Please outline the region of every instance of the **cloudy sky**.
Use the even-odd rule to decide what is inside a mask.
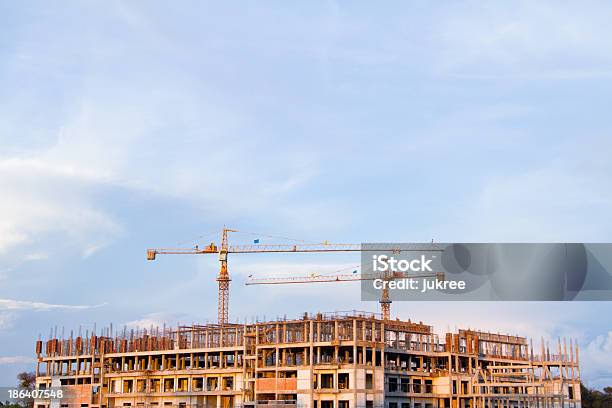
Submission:
[[[0,2],[0,358],[0,385],[13,385],[16,372],[33,367],[34,340],[54,327],[78,330],[112,323],[116,326],[215,320],[216,312],[215,257],[166,257],[147,264],[144,249],[212,241],[224,224],[249,233],[233,234],[233,242],[278,241],[277,235],[315,242],[444,241],[610,242],[612,237],[611,132],[609,113],[612,97],[612,5],[608,2],[391,2],[375,8],[368,2],[242,2],[233,7],[205,2]],[[394,303],[396,315],[435,324],[438,332],[468,326],[539,337],[570,336],[582,344],[583,378],[591,386],[612,385],[612,303],[431,303]],[[244,287],[245,276],[329,272],[360,262],[353,256],[250,256],[232,258],[231,320],[296,315],[303,311],[376,310],[376,303],[361,303],[357,285]]]

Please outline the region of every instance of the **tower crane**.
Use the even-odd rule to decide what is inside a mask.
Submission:
[[[381,245],[379,249],[375,245],[365,248],[360,244],[344,244],[324,242],[311,244],[268,244],[230,245],[228,234],[239,231],[224,227],[221,232],[221,243],[219,247],[213,242],[202,248],[197,245],[189,248],[157,248],[147,249],[147,260],[151,261],[156,259],[157,255],[165,254],[188,255],[217,254],[220,264],[220,269],[216,279],[218,283],[218,323],[223,325],[228,323],[229,313],[229,291],[231,279],[228,267],[228,254],[266,253],[317,253],[379,251],[390,251],[389,246]],[[418,251],[440,252],[440,249],[432,248],[425,248]],[[410,250],[397,248],[392,250],[397,253]]]
[[[381,297],[379,301],[381,308],[382,315],[384,320],[390,320],[390,312],[391,300],[389,296],[389,287],[388,282],[398,279],[405,279],[434,278],[437,280],[444,280],[444,272],[430,273],[410,274],[398,271],[389,271],[391,272],[356,274],[342,274],[320,275],[315,274],[308,276],[284,277],[251,278],[244,283],[247,285],[265,285],[288,284],[319,283],[344,282],[374,280],[380,279],[385,282],[381,290]]]

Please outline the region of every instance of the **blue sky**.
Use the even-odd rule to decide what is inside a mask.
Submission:
[[[440,241],[610,242],[612,233],[610,176],[612,77],[612,5],[607,2],[391,2],[382,7],[367,2],[241,3],[93,2],[0,2],[0,342],[0,385],[13,385],[15,373],[32,366],[35,339],[55,326],[76,329],[114,322],[114,326],[215,320],[217,263],[213,257],[168,257],[146,264],[145,249],[152,246],[190,245],[225,224],[263,237],[274,234],[317,242]],[[590,386],[612,385],[612,303],[597,303],[393,304],[396,315],[435,324],[437,332],[468,326],[550,338],[564,334],[578,339],[583,349],[583,377]],[[361,309],[375,310],[377,305],[359,302],[359,285],[244,287],[245,276],[333,271],[360,262],[356,256],[252,256],[231,258],[232,288],[231,319],[298,314],[303,311]],[[249,242],[255,235],[235,234],[235,242]]]

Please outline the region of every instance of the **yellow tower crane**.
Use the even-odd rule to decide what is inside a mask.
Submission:
[[[192,255],[211,254],[218,254],[220,265],[219,273],[216,279],[218,283],[218,324],[228,324],[229,316],[229,291],[231,279],[228,267],[228,254],[260,253],[316,253],[378,251],[390,251],[389,247],[382,245],[379,249],[372,245],[365,248],[360,244],[344,244],[324,242],[311,244],[262,244],[240,245],[229,245],[228,234],[239,230],[223,228],[221,234],[221,245],[217,247],[216,243],[211,243],[202,248],[197,245],[189,248],[157,248],[147,249],[147,260],[155,260],[157,255],[164,254]],[[386,304],[381,301],[383,308],[383,315],[389,316],[389,300]],[[424,248],[417,251],[424,251],[441,252],[437,248]],[[397,253],[404,251],[416,251],[416,249],[392,249]]]
[[[244,283],[247,285],[265,285],[288,284],[317,283],[332,283],[358,281],[371,281],[379,279],[386,283],[382,285],[381,296],[379,301],[383,320],[390,320],[390,312],[391,300],[389,294],[389,287],[388,282],[399,279],[413,279],[434,278],[438,280],[444,280],[444,272],[410,274],[398,271],[389,271],[391,272],[358,274],[332,274],[320,275],[314,274],[309,276],[281,277],[251,278]]]

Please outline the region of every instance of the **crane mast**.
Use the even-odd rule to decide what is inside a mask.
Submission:
[[[228,232],[238,232],[235,230],[224,228],[222,232],[222,237],[221,246],[219,251],[220,271],[217,277],[218,287],[218,322],[221,324],[227,324],[229,317],[229,290],[231,279],[228,270],[227,260],[228,254]]]

